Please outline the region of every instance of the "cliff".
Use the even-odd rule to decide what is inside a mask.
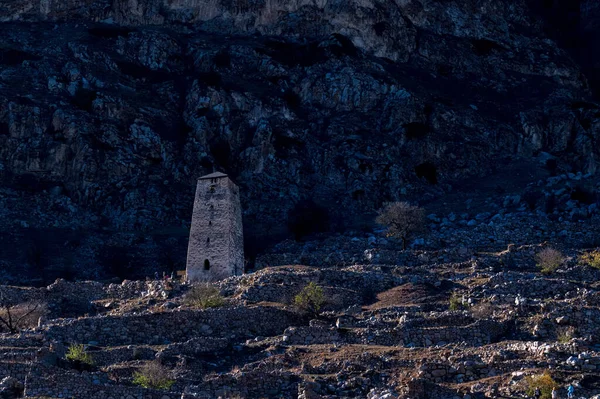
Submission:
[[[286,235],[313,230],[362,226],[384,201],[419,198],[423,202],[455,191],[462,181],[496,172],[517,159],[565,172],[596,173],[598,164],[599,110],[584,74],[588,69],[554,37],[532,3],[508,0],[285,1],[277,0],[67,0],[7,0],[0,5],[0,256],[6,271],[26,269],[30,275],[44,274],[47,268],[99,276],[111,265],[113,274],[142,268],[182,268],[196,178],[215,169],[227,172],[240,187],[249,254]]]

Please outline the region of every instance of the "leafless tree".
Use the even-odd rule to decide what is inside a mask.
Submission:
[[[36,326],[39,318],[45,314],[47,310],[45,302],[35,300],[19,301],[18,297],[15,293],[11,293],[6,287],[0,287],[0,326],[12,333],[16,333],[22,329]]]
[[[376,222],[381,225],[387,227],[387,235],[402,239],[403,249],[406,249],[406,243],[408,238],[413,234],[424,230],[425,223],[424,218],[424,209],[417,206],[412,205],[407,202],[395,202],[384,204],[377,217]]]

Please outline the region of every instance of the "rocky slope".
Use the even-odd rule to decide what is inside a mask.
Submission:
[[[0,333],[0,396],[8,398],[64,398],[115,399],[270,398],[329,399],[338,398],[467,399],[531,397],[531,392],[546,376],[542,399],[550,398],[548,387],[555,383],[562,397],[566,397],[566,387],[573,383],[578,397],[600,398],[600,316],[599,251],[595,263],[584,256],[587,251],[564,250],[565,260],[553,273],[541,274],[536,267],[536,257],[547,245],[524,245],[497,252],[477,252],[459,247],[436,251],[399,251],[402,263],[383,263],[375,259],[370,262],[328,267],[290,266],[270,267],[253,274],[233,277],[217,283],[223,297],[221,306],[205,309],[190,306],[187,296],[192,288],[172,281],[130,281],[107,285],[96,282],[67,283],[63,279],[43,288],[0,287],[0,292],[22,302],[38,299],[48,303],[48,316],[17,334]],[[144,389],[134,383],[134,375],[146,365],[160,363],[173,384],[163,389]],[[311,281],[322,288],[326,302],[317,314],[309,314],[294,306],[294,298]],[[69,346],[83,344],[92,361],[87,366],[66,357]]]
[[[372,222],[370,216],[384,201],[406,199],[432,200],[456,190],[462,180],[499,171],[517,159],[525,166],[547,164],[551,171],[596,173],[598,162],[598,110],[580,66],[550,36],[533,2],[517,1],[276,1],[227,0],[204,2],[188,0],[89,1],[11,0],[0,4],[0,233],[3,270],[21,270],[25,263],[29,274],[52,278],[56,270],[96,277],[107,273],[103,265],[112,265],[112,274],[145,273],[157,266],[182,269],[195,178],[216,168],[230,174],[241,187],[248,252],[251,256],[264,244],[303,230],[354,227]]]

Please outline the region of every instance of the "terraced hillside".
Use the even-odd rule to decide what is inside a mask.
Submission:
[[[1,383],[5,393],[16,387],[17,397],[88,398],[299,398],[390,398],[439,398],[522,397],[532,383],[528,376],[549,373],[561,388],[573,382],[582,395],[600,394],[600,270],[580,262],[582,251],[567,252],[564,264],[551,275],[537,272],[535,257],[544,245],[529,245],[498,252],[477,253],[452,250],[403,252],[405,264],[360,264],[332,267],[290,266],[269,267],[255,273],[223,280],[217,286],[224,300],[215,308],[199,309],[186,300],[192,288],[173,281],[126,281],[121,284],[58,281],[45,289],[1,287],[22,299],[43,298],[48,304],[49,315],[36,328],[0,336],[0,373],[7,378]],[[146,389],[133,384],[133,376],[145,364],[159,362],[174,382],[167,390]],[[308,314],[294,305],[294,297],[311,281],[322,287],[326,303],[317,314]],[[83,343],[93,362],[88,366],[64,359],[70,345]]]

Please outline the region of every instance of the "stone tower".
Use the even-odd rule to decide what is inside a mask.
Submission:
[[[223,173],[217,172],[198,178],[188,247],[186,273],[187,281],[212,281],[243,273],[244,266],[243,243],[242,216],[238,187]]]

